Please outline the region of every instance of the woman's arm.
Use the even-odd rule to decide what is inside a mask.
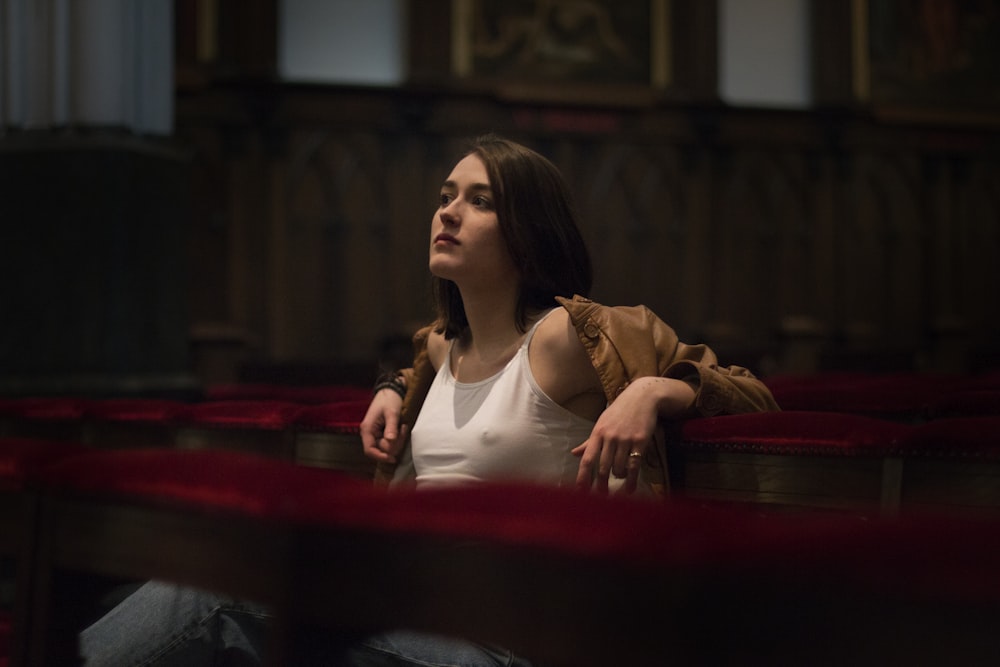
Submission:
[[[599,382],[607,410],[592,417],[597,422],[591,437],[574,451],[582,458],[577,482],[584,487],[605,490],[610,475],[625,476],[627,490],[634,488],[643,453],[648,449],[659,420],[672,420],[711,415],[779,409],[766,387],[745,368],[720,366],[714,352],[705,345],[688,345],[679,341],[673,329],[645,307],[609,307],[578,297],[573,299],[558,299],[566,311],[570,335],[563,341],[565,350],[576,346],[575,358],[584,357]]]
[[[685,381],[671,378],[650,376],[640,378],[629,384],[616,400],[601,413],[588,440],[574,449],[573,453],[581,458],[576,485],[583,489],[591,489],[607,494],[610,475],[625,479],[624,491],[629,494],[636,489],[643,455],[651,442],[659,420],[675,418],[689,411],[696,395],[694,388]]]
[[[360,431],[365,455],[379,463],[396,464],[396,458],[402,449],[407,433],[407,427],[399,422],[404,398],[391,388],[385,388],[376,392],[360,425]]]
[[[400,421],[405,398],[391,388],[384,388],[375,393],[360,427],[364,453],[376,462],[386,464],[395,464],[407,440],[409,432],[409,425]],[[423,346],[415,352],[418,359],[425,352],[435,372],[439,368],[448,350],[448,344],[442,335],[431,331],[419,334],[415,337]],[[409,390],[415,380],[413,368],[400,371],[398,377],[404,388]]]
[[[566,310],[560,309],[551,314],[539,328],[529,350],[532,372],[540,388],[553,400],[578,415],[596,422],[590,438],[572,451],[581,458],[577,480],[578,486],[606,493],[610,475],[625,479],[625,491],[630,492],[636,489],[641,457],[652,438],[659,419],[675,418],[690,410],[695,396],[694,388],[683,380],[653,376],[640,378],[628,385],[609,406],[601,380]]]

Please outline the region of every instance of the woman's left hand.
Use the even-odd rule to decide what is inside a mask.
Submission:
[[[684,381],[659,377],[642,377],[629,384],[599,417],[588,440],[572,450],[573,454],[581,458],[577,480],[577,487],[607,494],[610,474],[625,479],[624,491],[629,494],[636,489],[643,455],[652,440],[659,418],[677,414],[691,403],[695,395],[694,389]]]

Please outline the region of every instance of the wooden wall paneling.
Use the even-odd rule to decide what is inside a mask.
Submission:
[[[234,239],[239,237],[234,204],[241,196],[239,192],[233,192],[232,157],[225,136],[217,127],[207,124],[185,124],[178,129],[179,142],[187,146],[192,156],[192,213],[187,250],[191,269],[187,287],[190,324],[189,339],[193,360],[193,369],[203,385],[235,380],[250,351],[251,342],[256,338],[247,321],[237,318],[239,309],[233,288],[235,279],[240,275],[241,261],[235,251]]]
[[[299,260],[289,251],[292,212],[289,205],[289,174],[298,141],[297,132],[290,130],[285,134],[285,149],[282,154],[273,156],[270,173],[271,207],[268,212],[269,224],[269,260],[271,264],[271,274],[265,296],[269,313],[268,356],[278,360],[292,356],[294,329],[295,324],[288,315],[289,304],[300,301],[290,279],[290,268]]]
[[[610,303],[644,303],[675,327],[683,328],[684,312],[685,240],[685,197],[681,185],[676,151],[661,145],[641,145],[636,143],[602,142],[587,165],[590,177],[579,189],[587,212],[591,250],[599,273],[597,289],[601,299]]]
[[[646,277],[640,274],[637,258],[628,241],[629,232],[636,234],[650,223],[644,216],[643,204],[636,195],[634,170],[629,170],[637,158],[633,145],[606,142],[594,143],[588,142],[582,177],[586,179],[574,187],[585,222],[580,223],[585,227],[595,272],[595,294],[600,294],[600,300],[625,303],[626,293],[631,291],[631,296],[642,290]]]
[[[673,96],[688,101],[713,101],[718,99],[718,11],[717,0],[670,0],[672,55],[671,61],[673,66],[671,88]]]
[[[851,106],[856,103],[853,90],[852,33],[852,2],[830,2],[826,0],[812,0],[809,5],[810,21],[810,42],[812,46],[811,86],[814,103],[820,107],[836,107]]]
[[[997,304],[1000,293],[1000,180],[1000,162],[995,158],[974,158],[965,163],[958,190],[955,216],[957,265],[956,292],[953,297],[960,306],[960,311],[970,330],[970,364],[1000,363],[997,344],[1000,339],[1000,308]]]
[[[777,263],[773,289],[767,288],[762,297],[775,304],[762,324],[764,357],[759,371],[808,372],[818,369],[820,351],[825,333],[821,318],[828,303],[821,292],[823,276],[820,272],[822,250],[818,242],[822,239],[816,194],[821,188],[816,165],[806,149],[798,147],[773,155],[775,176],[769,188],[776,228],[774,259]]]
[[[339,183],[333,182],[336,170],[325,164],[321,149],[331,140],[327,128],[303,131],[294,136],[284,180],[286,221],[284,255],[281,260],[287,272],[288,289],[280,311],[286,322],[287,335],[280,350],[275,351],[279,360],[322,359],[339,348],[338,332],[325,329],[324,313],[327,309],[337,312],[343,307],[340,299],[342,292],[335,282],[343,270],[342,249],[346,223],[341,208]]]
[[[259,133],[249,129],[243,136],[241,149],[231,156],[229,175],[228,206],[233,215],[230,221],[230,315],[234,324],[247,332],[248,351],[251,356],[266,354],[269,347],[268,335],[270,330],[266,295],[272,269],[269,247],[271,198],[269,156],[265,155]]]
[[[944,369],[967,366],[968,330],[963,317],[957,266],[960,260],[957,250],[959,228],[957,224],[956,194],[956,168],[951,160],[939,157],[924,157],[921,177],[923,197],[921,210],[927,212],[927,228],[921,251],[925,254],[928,278],[924,297],[926,312],[924,336],[926,340],[923,355],[919,362],[924,369]]]
[[[366,135],[355,150],[357,154],[356,170],[345,184],[347,210],[354,223],[351,227],[349,252],[345,267],[349,272],[344,282],[346,310],[339,313],[330,313],[333,326],[343,330],[348,359],[373,359],[377,354],[379,341],[383,338],[386,325],[383,316],[388,298],[388,281],[382,279],[382,269],[389,264],[391,243],[388,201],[395,194],[387,179],[389,172],[388,165],[399,159],[397,147],[382,136]]]
[[[770,323],[777,321],[781,289],[778,283],[780,270],[776,243],[780,226],[778,191],[785,188],[782,177],[773,160],[753,150],[735,149],[723,157],[715,186],[717,190],[717,204],[713,224],[716,249],[712,256],[713,301],[714,311],[711,327],[717,346],[744,355],[755,355],[768,346]]]
[[[879,363],[877,354],[891,350],[911,356],[910,365],[916,363],[912,355],[919,348],[924,315],[923,298],[926,279],[922,237],[925,231],[920,195],[919,162],[912,153],[907,155],[867,152],[856,155],[853,166],[847,210],[841,223],[838,250],[840,255],[844,310],[840,323],[846,353],[859,353],[868,364]]]
[[[113,131],[75,132],[32,131],[12,132],[0,140],[0,181],[5,189],[0,204],[0,313],[5,325],[0,336],[0,392],[38,394],[71,392],[114,393],[188,392],[194,383],[189,374],[186,243],[191,203],[189,154],[171,144]]]
[[[978,142],[990,134],[874,123],[861,112],[793,113],[690,105],[614,111],[506,101],[471,93],[285,86],[272,88],[268,105],[238,87],[203,94],[214,99],[199,109],[181,100],[179,129],[196,143],[198,193],[214,202],[197,201],[200,236],[226,251],[197,270],[212,283],[196,297],[197,308],[260,336],[262,359],[281,363],[360,360],[377,354],[381,338],[406,335],[431,316],[426,265],[427,234],[437,189],[471,136],[490,129],[525,142],[549,156],[563,172],[580,205],[582,226],[596,264],[595,298],[612,303],[647,303],[688,340],[713,344],[728,361],[795,371],[812,362],[774,356],[792,333],[824,352],[824,367],[902,368],[921,364],[956,365],[928,350],[928,330],[946,334],[949,317],[966,326],[973,347],[996,348],[997,310],[986,306],[997,290],[998,171],[995,157]],[[273,148],[275,126],[288,136],[286,152]]]
[[[710,221],[716,204],[713,188],[716,159],[713,153],[699,140],[686,139],[679,142],[679,155],[683,190],[685,194],[684,249],[685,255],[682,288],[684,319],[684,332],[689,342],[696,343],[704,342],[710,320],[714,315],[714,306],[711,301],[713,284],[712,275],[712,261],[716,240]]]
[[[683,176],[683,159],[677,146],[657,142],[639,146],[655,169],[642,183],[653,235],[652,242],[648,245],[645,266],[652,288],[632,298],[641,301],[648,300],[654,310],[687,338],[696,328],[696,314],[691,307],[686,277],[693,274],[695,257],[688,251],[691,231],[688,194]]]
[[[212,127],[184,127],[179,134],[180,141],[184,143],[192,156],[192,177],[193,199],[189,251],[191,259],[191,272],[188,297],[192,324],[210,321],[229,311],[228,301],[230,209],[227,205],[228,187],[228,162],[222,152],[221,137]]]
[[[843,160],[818,148],[806,149],[803,158],[804,164],[803,207],[807,214],[800,233],[804,237],[800,240],[804,254],[800,265],[804,280],[808,286],[800,295],[803,300],[796,309],[787,308],[779,323],[778,345],[780,349],[775,370],[787,373],[813,373],[820,370],[824,354],[832,348],[831,326],[837,307],[837,288],[833,279],[837,271],[837,256],[836,252],[837,224],[843,209]]]
[[[327,165],[321,163],[320,151],[329,138],[329,131],[325,129],[304,129],[290,136],[289,156],[282,173],[283,200],[280,208],[282,212],[281,247],[274,249],[278,255],[276,261],[282,268],[284,287],[280,300],[274,304],[274,318],[281,321],[282,338],[271,351],[272,357],[280,361],[291,361],[310,358],[320,360],[337,349],[336,332],[325,330],[324,310],[338,311],[342,306],[339,300],[341,293],[333,283],[343,269],[337,241],[344,235],[344,219],[340,209],[338,184],[330,182],[333,175]]]
[[[287,220],[285,257],[281,261],[287,272],[291,290],[284,304],[280,304],[288,333],[279,354],[284,360],[305,359],[327,360],[371,357],[370,345],[381,322],[371,316],[371,305],[384,298],[384,281],[377,280],[376,268],[386,263],[373,246],[376,238],[388,236],[385,198],[377,192],[383,180],[383,167],[376,138],[370,135],[321,131],[299,136],[286,173],[286,194]]]
[[[421,84],[433,84],[449,80],[451,76],[451,34],[452,0],[408,0],[408,77],[411,82]]]
[[[217,22],[216,27],[217,50],[216,69],[221,75],[266,79],[275,75],[277,71],[278,9],[279,0],[201,0],[217,5]]]
[[[437,165],[429,164],[427,152],[419,138],[408,132],[388,138],[394,144],[395,156],[388,164],[385,179],[385,190],[379,195],[385,198],[389,222],[388,236],[385,240],[387,255],[384,264],[376,268],[376,279],[383,284],[384,301],[379,312],[380,334],[384,339],[379,348],[396,338],[397,352],[385,350],[389,362],[395,354],[408,355],[408,347],[404,344],[414,330],[432,319],[433,313],[429,299],[429,277],[427,266],[431,219],[436,208],[440,185],[446,176]]]

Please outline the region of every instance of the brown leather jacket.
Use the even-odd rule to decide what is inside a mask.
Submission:
[[[605,306],[583,297],[577,296],[572,299],[557,298],[558,302],[566,309],[600,379],[609,405],[636,377],[659,376],[685,380],[695,388],[696,396],[683,418],[779,410],[768,388],[746,369],[738,366],[720,367],[713,351],[705,345],[690,345],[680,342],[674,330],[644,306]],[[422,328],[414,337],[415,357],[413,368],[403,371],[408,386],[400,420],[412,427],[436,373],[426,352],[426,341],[433,327]],[[662,493],[668,489],[665,443],[661,429],[656,439],[656,446],[649,449],[644,460],[643,477],[653,488]],[[392,477],[393,466],[380,465],[376,479],[384,481]]]

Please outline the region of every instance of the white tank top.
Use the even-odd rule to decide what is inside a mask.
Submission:
[[[571,454],[572,449],[586,441],[595,425],[559,405],[541,390],[531,372],[528,355],[529,344],[543,316],[530,330],[515,355],[502,370],[490,378],[474,383],[456,382],[450,368],[450,351],[436,375],[411,434],[412,463],[418,487],[479,481],[519,481],[553,485],[571,485],[575,482],[580,460]]]

